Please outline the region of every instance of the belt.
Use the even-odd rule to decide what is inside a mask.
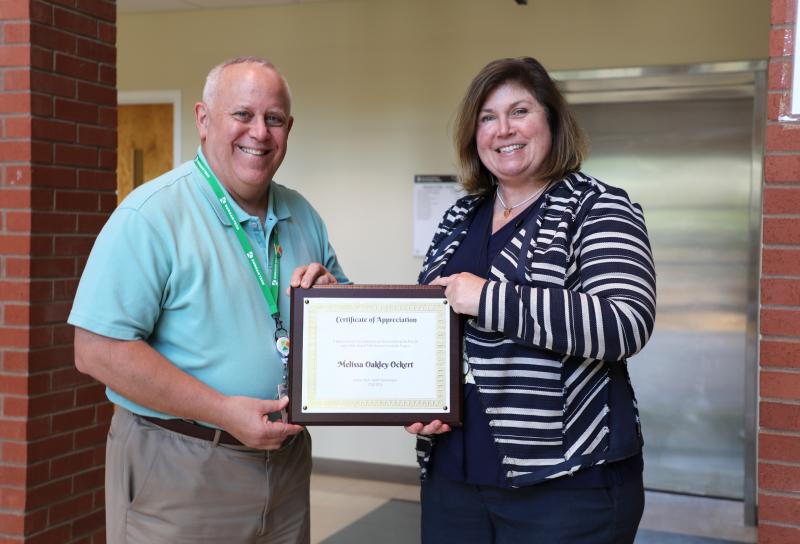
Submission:
[[[227,445],[233,445],[242,446],[245,445],[228,432],[203,426],[180,419],[164,419],[152,417],[139,416],[143,419],[165,429],[187,436]]]

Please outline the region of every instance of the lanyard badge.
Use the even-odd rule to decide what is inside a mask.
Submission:
[[[283,325],[279,313],[272,316],[275,320],[275,330],[274,337],[276,350],[281,358],[282,366],[282,381],[277,387],[277,399],[288,396],[288,358],[290,350],[290,342],[287,331]],[[273,254],[273,268],[272,289],[276,299],[279,283],[280,260],[282,256],[282,249],[279,243],[277,227],[275,227],[274,231]]]
[[[278,385],[277,399],[288,395],[288,357],[290,349],[290,344],[287,331],[281,321],[279,308],[277,302],[279,288],[280,264],[282,253],[276,226],[273,230],[273,256],[272,278],[268,285],[252,247],[218,181],[211,170],[199,155],[194,160],[195,165],[208,182],[229,220],[256,279],[269,308],[271,317],[275,320],[275,332],[274,337],[276,350],[282,361],[282,382]]]
[[[288,357],[290,350],[290,342],[287,331],[281,321],[279,312],[272,315],[275,321],[275,330],[274,337],[276,349],[281,359],[282,365],[282,381],[277,387],[277,399],[288,396]],[[274,299],[277,299],[279,288],[280,262],[282,255],[282,250],[279,240],[277,227],[273,228],[273,273],[271,283],[270,291]]]

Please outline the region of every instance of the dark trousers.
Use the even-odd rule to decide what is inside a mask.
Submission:
[[[644,508],[644,493],[641,475],[633,478],[609,470],[606,486],[575,488],[549,485],[513,488],[468,485],[429,473],[421,488],[422,516],[422,544],[525,544],[529,543],[556,544],[622,544],[633,543]]]

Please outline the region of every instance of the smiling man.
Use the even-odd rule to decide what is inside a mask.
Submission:
[[[282,295],[288,286],[346,282],[320,217],[302,196],[272,180],[284,158],[292,122],[289,86],[274,66],[262,58],[242,57],[223,62],[209,72],[201,101],[194,106],[201,145],[196,158],[137,189],[115,210],[96,241],[82,277],[68,322],[75,325],[76,367],[107,385],[107,397],[117,405],[108,436],[106,466],[107,539],[109,543],[180,543],[184,542],[301,543],[309,541],[310,438],[304,428],[281,421],[280,411],[287,405],[285,365],[289,300]]]

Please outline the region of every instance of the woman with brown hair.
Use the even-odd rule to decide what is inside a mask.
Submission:
[[[542,65],[532,57],[493,60],[474,78],[462,102],[456,126],[455,142],[467,195],[448,209],[436,232],[419,277],[420,283],[442,285],[453,309],[464,317],[464,427],[452,429],[439,421],[412,424],[407,430],[418,435],[418,456],[422,470],[422,538],[424,543],[505,543],[538,542],[619,544],[633,542],[644,505],[639,417],[625,359],[640,351],[651,335],[655,317],[655,272],[642,210],[622,191],[580,172],[586,141],[565,101]]]

